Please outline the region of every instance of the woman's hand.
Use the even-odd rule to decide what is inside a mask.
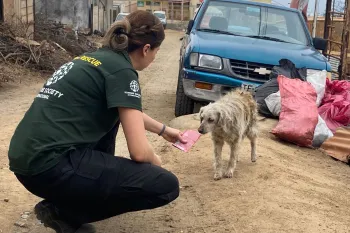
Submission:
[[[176,129],[170,127],[166,127],[164,133],[162,135],[163,138],[168,141],[173,143],[177,141],[180,141],[182,143],[187,143],[187,142],[183,136],[182,137],[182,132]]]

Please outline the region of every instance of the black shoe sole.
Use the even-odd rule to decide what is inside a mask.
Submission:
[[[62,223],[61,223],[54,218],[57,216],[54,216],[51,209],[43,204],[44,203],[39,203],[35,206],[34,211],[34,212],[38,220],[39,220],[43,223],[45,227],[47,227],[51,228],[57,232],[55,233],[74,233],[78,230],[73,228],[69,229],[62,229],[63,220]]]

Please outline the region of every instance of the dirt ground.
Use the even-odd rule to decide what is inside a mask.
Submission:
[[[212,146],[209,135],[202,136],[200,140],[187,154],[176,149],[156,136],[149,134],[149,138],[158,154],[163,158],[164,166],[178,176],[181,187],[180,197],[167,206],[153,210],[125,214],[95,224],[99,233],[159,233],[172,232],[176,233],[249,232],[305,232],[309,233],[328,232],[350,232],[350,167],[327,156],[316,150],[300,148],[277,140],[269,132],[277,122],[272,120],[262,120],[260,124],[261,132],[258,144],[258,161],[251,164],[249,143],[245,140],[240,149],[240,161],[232,179],[213,181],[213,164]],[[8,169],[7,151],[10,139],[16,126],[31,103],[46,78],[32,72],[7,68],[17,82],[4,84],[0,89],[0,214],[0,233],[14,233],[27,232],[36,233],[53,232],[40,225],[31,213],[34,205],[39,199],[25,190]],[[199,123],[194,115],[174,119],[174,108],[177,79],[179,51],[181,32],[167,30],[167,38],[154,64],[146,70],[140,73],[144,110],[151,116],[160,121],[182,129],[196,129]],[[127,157],[127,150],[121,130],[118,136],[116,154]],[[228,148],[224,147],[224,159],[228,159]]]

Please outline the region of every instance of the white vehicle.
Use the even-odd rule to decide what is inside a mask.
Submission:
[[[126,16],[130,14],[131,13],[119,13],[116,18],[115,21],[123,20]]]
[[[166,29],[167,24],[167,20],[165,11],[154,11],[153,14],[159,18],[163,25],[164,29]]]

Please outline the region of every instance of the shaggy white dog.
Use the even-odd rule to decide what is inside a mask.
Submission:
[[[199,114],[201,124],[198,130],[199,133],[204,134],[211,132],[214,146],[214,179],[219,180],[224,176],[228,178],[232,178],[238,159],[237,150],[242,140],[247,136],[251,142],[251,161],[256,162],[256,143],[258,131],[257,124],[257,105],[251,94],[251,93],[238,89],[227,94],[217,101],[201,108]],[[230,147],[231,153],[226,171],[223,175],[222,167],[222,149],[225,141]]]

